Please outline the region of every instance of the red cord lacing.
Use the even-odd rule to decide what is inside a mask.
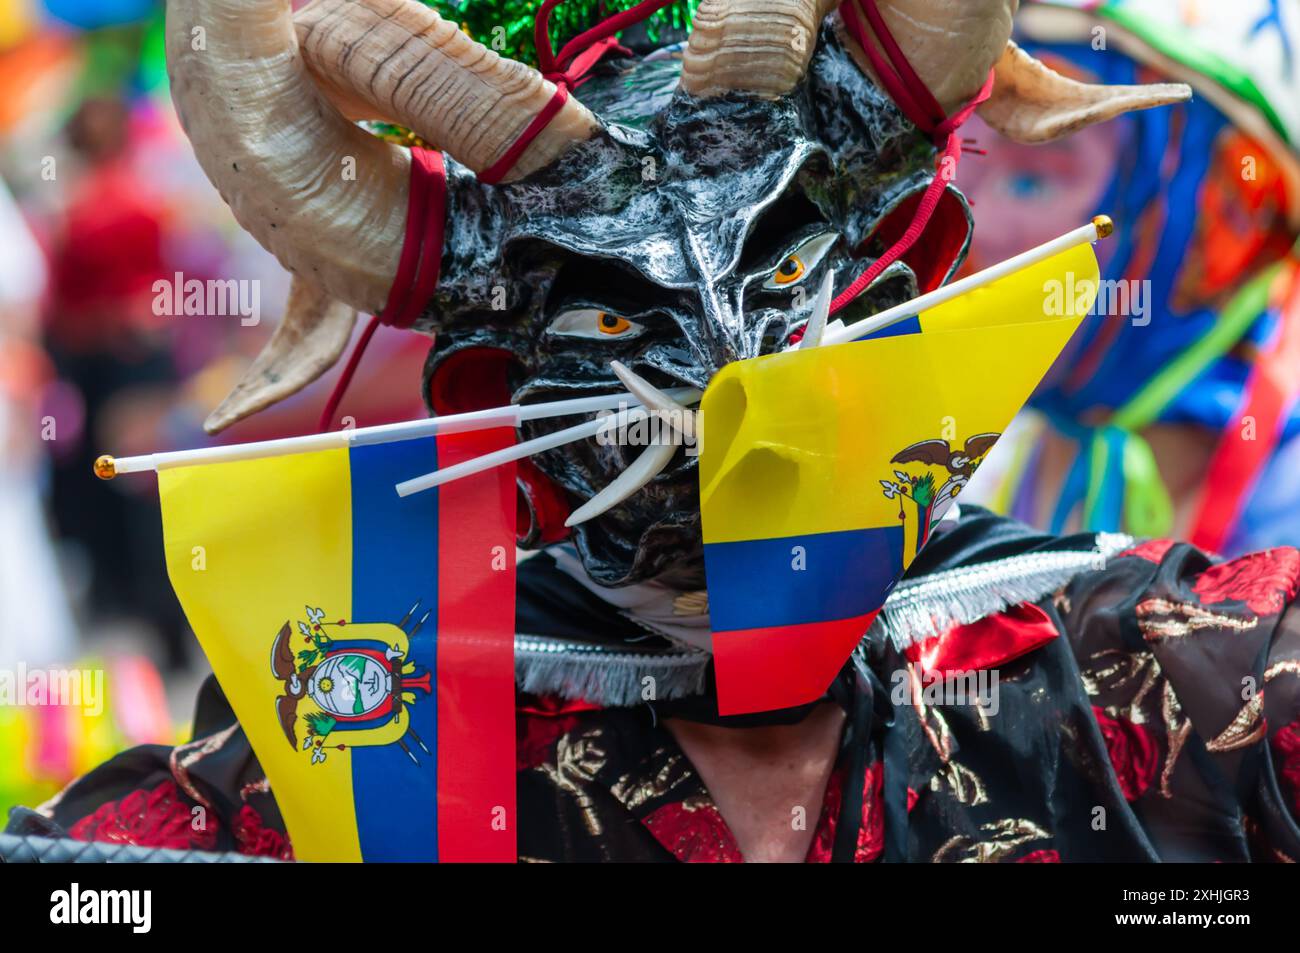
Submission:
[[[442,256],[445,223],[446,173],[442,154],[435,150],[416,148],[411,150],[411,171],[405,234],[397,272],[384,309],[370,319],[334,387],[318,421],[318,433],[330,430],[339,405],[377,328],[381,323],[400,328],[409,328],[421,312],[437,286]]]
[[[909,226],[903,235],[832,301],[830,313],[835,314],[858,296],[889,266],[909,250],[920,237],[930,220],[947,185],[954,177],[964,146],[956,131],[991,94],[994,80],[992,69],[979,94],[951,116],[945,115],[942,107],[912,67],[890,32],[874,0],[844,0],[839,10],[845,27],[867,56],[882,86],[906,117],[930,138],[941,154],[935,175],[923,194]],[[865,14],[867,23],[884,53],[873,43],[860,14]]]

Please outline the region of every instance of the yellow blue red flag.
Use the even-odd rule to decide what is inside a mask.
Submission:
[[[298,859],[316,861],[515,860],[514,690],[513,685],[515,479],[513,466],[500,467],[412,497],[398,498],[393,486],[399,479],[469,459],[513,443],[512,429],[497,430],[351,446],[258,459],[165,468],[159,474],[167,564],[174,589],[276,796]]]
[[[1001,433],[1051,366],[1094,302],[1099,269],[1091,247],[1085,243],[1002,277],[858,341],[771,355],[730,364],[715,376],[702,400],[701,508],[719,711],[730,714],[804,704],[821,697],[942,514],[961,492]]]

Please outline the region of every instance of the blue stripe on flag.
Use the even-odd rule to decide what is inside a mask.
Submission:
[[[402,740],[418,764],[398,744],[350,748],[357,828],[364,861],[432,861],[437,859],[437,748],[436,647],[438,559],[438,494],[436,490],[400,499],[393,486],[404,475],[431,471],[437,467],[436,436],[378,445],[350,448],[353,546],[352,619],[358,622],[399,622],[415,602],[420,603],[405,629],[409,633],[426,612],[431,613],[412,641],[408,659],[416,664],[416,676],[428,674],[434,693],[415,692],[416,704],[404,707],[402,716],[411,728]]]
[[[886,327],[856,339],[862,341],[921,333],[922,329],[919,316],[911,316]]]
[[[710,604],[710,622],[714,631],[743,630],[838,620],[860,616],[879,608],[902,567],[903,529],[892,527],[842,531],[772,539],[705,544],[705,558]],[[803,547],[802,556],[794,547]]]

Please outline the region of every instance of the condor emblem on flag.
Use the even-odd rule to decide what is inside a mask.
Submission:
[[[446,467],[514,443],[512,427],[462,433],[161,469],[159,476],[168,571],[178,597],[275,794],[298,859],[317,861],[514,860],[514,466],[503,466],[407,499],[394,493],[394,480],[410,473]]]
[[[1098,267],[1091,246],[1083,243],[927,309],[861,340],[790,351],[729,364],[714,377],[702,401],[701,506],[713,651],[720,713],[731,714],[801,705],[821,697],[866,630],[892,588],[1000,435],[1056,359],[1089,309],[1097,290]],[[1071,281],[1084,292],[1065,314],[1053,313],[1050,290]]]

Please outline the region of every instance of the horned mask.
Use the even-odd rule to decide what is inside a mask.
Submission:
[[[533,68],[498,56],[415,0],[316,0],[294,15],[286,0],[168,0],[168,52],[174,102],[199,159],[239,220],[295,276],[287,313],[271,342],[206,425],[214,432],[297,391],[334,365],[349,341],[357,312],[382,311],[400,265],[408,206],[411,153],[364,130],[356,120],[380,120],[406,127],[446,156],[445,228],[439,284],[412,327],[434,336],[422,386],[433,413],[621,390],[609,364],[615,359],[657,385],[705,386],[722,365],[784,348],[802,331],[826,274],[842,290],[895,238],[935,169],[934,147],[882,92],[869,59],[845,28],[832,0],[703,0],[688,43],[607,63],[559,108],[497,183],[481,181],[555,97],[555,86]],[[1000,133],[1025,142],[1046,141],[1126,111],[1186,99],[1186,86],[1090,87],[1057,75],[1009,42],[1017,0],[879,0],[879,12],[920,78],[947,112],[972,99],[993,71],[992,93],[978,111]],[[695,458],[679,450],[646,486],[574,529],[574,541],[591,577],[609,586],[656,578],[674,585],[700,586],[702,565]],[[557,536],[548,508],[580,505],[603,491],[640,451],[592,440],[546,452],[521,469],[525,546]],[[949,186],[924,240],[852,303],[846,321],[905,300],[946,280],[964,256],[972,218],[961,194]],[[528,437],[570,422],[529,424]]]

